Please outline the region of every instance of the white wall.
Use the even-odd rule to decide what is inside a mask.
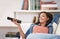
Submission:
[[[9,23],[7,20],[7,16],[14,17],[14,11],[16,10],[20,10],[21,8],[21,1],[23,0],[0,0],[0,26],[3,25],[5,25],[7,22],[8,26],[7,24],[8,27]],[[5,34],[10,31],[17,32],[18,31],[17,28],[6,28],[0,27],[0,39],[5,39]]]
[[[6,20],[7,16],[14,17],[14,11],[19,10],[21,9],[22,1],[23,0],[0,0],[0,23],[4,24],[3,23],[5,22],[6,24],[7,20],[7,18]]]

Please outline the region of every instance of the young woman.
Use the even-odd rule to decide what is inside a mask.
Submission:
[[[18,22],[17,24],[17,20],[15,19],[14,18],[12,22],[16,24],[19,30],[20,34],[22,37],[22,39],[26,39],[27,36],[31,33],[48,33],[46,34],[51,33],[52,33],[53,28],[51,27],[53,26],[48,26],[49,22],[50,24],[53,18],[52,14],[51,14],[47,12],[41,12],[39,15],[39,23],[37,24],[32,24],[30,28],[28,30],[26,34],[25,35],[22,29],[21,30],[21,26]]]

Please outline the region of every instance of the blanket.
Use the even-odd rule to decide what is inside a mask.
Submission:
[[[28,35],[26,39],[60,39],[60,35],[49,34],[37,33],[32,34],[34,33],[32,33]]]

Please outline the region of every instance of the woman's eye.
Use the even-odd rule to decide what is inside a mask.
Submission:
[[[46,16],[41,16],[44,17]]]

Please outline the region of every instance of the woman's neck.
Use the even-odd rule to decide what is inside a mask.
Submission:
[[[46,22],[42,22],[44,23],[40,23],[42,27],[43,25],[45,27],[46,26]]]

